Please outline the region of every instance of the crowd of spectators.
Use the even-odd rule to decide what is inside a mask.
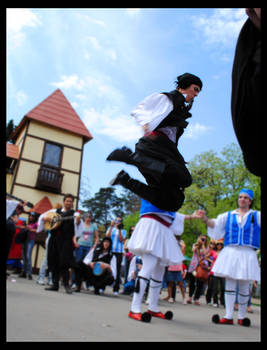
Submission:
[[[94,294],[104,294],[106,286],[112,286],[114,296],[125,295],[132,295],[135,288],[135,281],[142,266],[142,257],[133,255],[128,249],[127,244],[135,226],[131,226],[128,233],[123,227],[122,219],[118,217],[111,223],[105,234],[101,236],[97,224],[93,222],[91,213],[84,213],[82,221],[82,229],[76,232],[73,238],[73,253],[76,263],[75,267],[70,269],[70,285],[73,292],[88,291],[93,289]],[[201,234],[191,248],[187,247],[181,237],[177,235],[177,239],[185,259],[181,264],[167,267],[162,284],[163,295],[162,299],[173,305],[176,300],[176,294],[181,292],[181,303],[186,304],[194,304],[199,306],[203,296],[203,303],[215,307],[224,307],[224,278],[212,275],[212,267],[223,246],[223,240],[210,240],[206,234]],[[25,278],[32,279],[32,252],[38,230],[39,214],[30,211],[28,220],[23,219],[19,216],[23,210],[23,206],[18,206],[7,221],[7,227],[12,226],[14,230],[8,252],[8,264],[12,263],[13,273],[17,273],[19,278]],[[48,230],[46,241],[46,252],[35,282],[41,285],[53,285],[51,273],[48,269],[47,258],[47,247],[51,235]],[[201,262],[208,272],[206,279],[198,279],[197,270]],[[250,299],[247,311],[252,312]],[[192,259],[186,256],[190,251],[192,249]],[[149,284],[144,298],[148,296]],[[251,285],[251,290],[256,287],[255,283]],[[58,204],[57,208],[62,207]]]

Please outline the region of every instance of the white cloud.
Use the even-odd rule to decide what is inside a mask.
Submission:
[[[92,134],[105,135],[116,140],[123,141],[129,141],[136,140],[143,135],[140,128],[129,114],[123,114],[122,111],[124,108],[125,99],[124,94],[112,85],[112,80],[108,77],[99,74],[97,77],[89,75],[80,78],[76,73],[68,76],[65,75],[61,76],[61,80],[57,82],[52,82],[51,85],[61,89],[69,90],[69,95],[72,96],[72,105],[78,108],[77,112],[80,116],[85,124]],[[75,101],[76,98],[78,102]]]
[[[212,15],[208,16],[209,15],[194,16],[192,17],[193,21],[193,25],[198,31],[202,32],[206,40],[206,44],[221,44],[227,46],[232,45],[235,41],[239,33],[242,26],[247,18],[245,13],[245,9],[236,9],[226,8],[224,9],[215,9]]]
[[[96,37],[90,36],[88,36],[87,39],[91,44],[94,49],[98,50],[102,49]]]
[[[28,100],[28,95],[23,91],[21,90],[17,92],[16,95],[16,99],[19,106],[21,106],[25,104]]]
[[[142,135],[142,132],[140,126],[139,126],[132,120],[130,116],[126,115],[122,115],[118,116],[112,116],[108,117],[105,116],[102,121],[102,126],[96,131],[100,134],[103,134],[107,136],[109,136],[117,140],[124,141],[131,141],[139,139]]]
[[[87,128],[95,127],[98,123],[101,123],[102,118],[102,114],[98,112],[92,107],[88,109],[85,109],[83,112],[83,120]]]
[[[197,139],[205,134],[211,130],[212,130],[212,127],[199,124],[200,123],[190,123],[185,130],[184,137],[187,138],[193,139]]]
[[[106,56],[109,58],[110,58],[115,61],[117,59],[117,55],[115,49],[106,47],[100,44],[99,40],[95,37],[93,36],[89,36],[88,35],[87,40],[93,48],[95,50],[101,53],[101,55]],[[87,59],[88,57],[88,51],[87,53]]]
[[[117,54],[115,50],[113,49],[108,49],[106,52],[106,53],[111,59],[115,61],[117,58]]]
[[[89,22],[95,24],[96,24],[100,26],[105,27],[105,22],[101,20],[99,20],[87,15],[80,15],[82,16]]]
[[[7,29],[13,32],[19,32],[21,31],[23,27],[27,26],[32,27],[36,27],[36,26],[41,24],[40,19],[29,9],[22,8],[18,8],[16,9],[7,9],[6,13],[7,17],[6,16],[7,22]]]
[[[50,85],[54,86],[61,89],[66,89],[70,90],[79,91],[79,93],[77,97],[81,100],[87,98],[102,98],[105,103],[110,103],[113,105],[120,105],[124,98],[123,94],[115,87],[112,84],[112,80],[108,77],[95,72],[94,75],[87,75],[81,78],[76,74],[67,75],[63,75],[60,77],[60,81],[50,83]]]
[[[93,134],[104,135],[108,136],[118,141],[131,141],[136,140],[142,136],[142,132],[140,128],[130,116],[131,115],[117,115],[116,110],[105,109],[100,112],[97,111],[93,108],[89,108],[91,109],[84,110],[83,115],[84,116],[83,120],[86,126]]]
[[[15,48],[22,45],[26,37],[25,31],[24,31],[26,27],[36,27],[42,24],[40,20],[35,13],[29,9],[25,8],[18,8],[14,9],[6,9],[6,17],[7,29],[9,48]]]
[[[76,90],[82,90],[85,84],[83,80],[78,77],[78,76],[74,74],[69,76],[63,75],[61,77],[61,81],[57,82],[52,82],[51,85],[61,89],[70,89],[72,88]]]

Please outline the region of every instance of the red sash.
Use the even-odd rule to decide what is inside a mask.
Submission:
[[[168,222],[163,219],[157,215],[155,214],[144,214],[146,215],[142,215],[142,218],[146,217],[149,218],[153,219],[159,222],[167,227],[170,227],[171,225],[172,224]]]

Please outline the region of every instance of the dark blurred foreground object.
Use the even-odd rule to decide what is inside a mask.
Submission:
[[[237,42],[232,73],[232,91],[231,104],[232,120],[235,133],[243,154],[245,165],[250,172],[257,176],[261,176],[262,172],[261,167],[262,161],[261,154],[262,150],[261,143],[261,129],[263,124],[261,118],[263,117],[261,113],[262,89],[260,76],[261,74],[261,8],[246,8],[246,13],[249,17],[241,29]]]

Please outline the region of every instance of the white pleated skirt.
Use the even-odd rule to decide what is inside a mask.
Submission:
[[[219,254],[216,260],[212,269],[215,276],[234,279],[238,280],[255,281],[260,281],[260,269],[256,254],[256,251],[251,248],[247,247],[239,246],[225,246]]]
[[[129,251],[136,255],[141,256],[145,254],[150,254],[160,259],[160,264],[165,266],[169,265],[173,265],[180,264],[184,258],[180,248],[176,239],[172,231],[167,227],[154,219],[148,218],[141,218],[137,224],[131,237],[128,243],[128,247]]]

